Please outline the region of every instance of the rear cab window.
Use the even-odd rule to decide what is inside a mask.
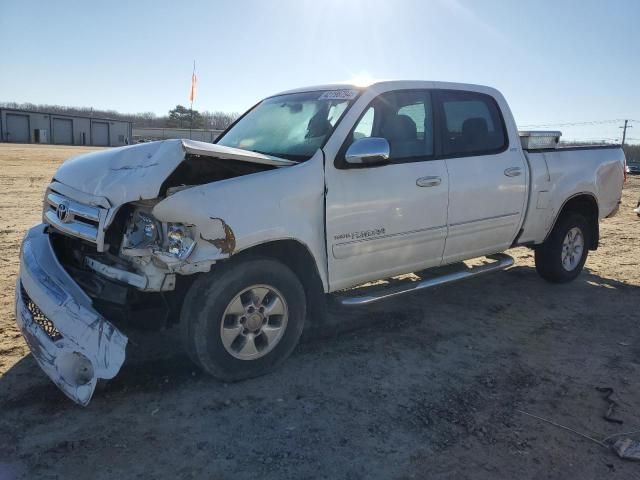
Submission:
[[[442,117],[440,138],[442,155],[447,156],[460,156],[479,155],[497,153],[507,148],[507,136],[503,119],[495,99],[489,95],[476,92],[445,90],[439,90],[436,96]]]

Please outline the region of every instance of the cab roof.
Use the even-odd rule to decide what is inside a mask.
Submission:
[[[494,94],[498,92],[491,87],[477,84],[470,84],[450,82],[417,80],[385,80],[383,81],[374,81],[366,85],[359,85],[352,83],[340,83],[320,85],[296,88],[277,93],[272,96],[287,94],[319,91],[353,89],[362,91],[367,89],[384,91],[398,89],[409,89],[413,88],[418,89],[441,89],[464,90],[476,91],[484,93]]]

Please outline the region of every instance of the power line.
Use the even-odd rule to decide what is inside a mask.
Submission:
[[[603,120],[583,121],[537,124],[518,125],[518,129],[542,129],[566,127],[574,127],[607,126],[600,129],[603,136],[596,136],[597,132],[588,132],[594,134],[588,138],[579,135],[574,140],[575,135],[566,135],[566,141],[587,141],[610,142],[620,143],[622,147],[628,142],[640,142],[640,138],[627,137],[627,129],[633,127],[632,123],[640,123],[640,120],[630,119],[612,119],[608,120]],[[614,133],[610,129],[614,127],[614,123],[620,125],[621,121],[623,125],[618,127],[623,130],[622,135],[617,137],[605,136],[605,135]]]

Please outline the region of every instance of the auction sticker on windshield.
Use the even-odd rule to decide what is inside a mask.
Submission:
[[[351,100],[355,98],[359,94],[358,90],[354,89],[343,89],[339,90],[335,90],[325,91],[319,98],[319,100]]]

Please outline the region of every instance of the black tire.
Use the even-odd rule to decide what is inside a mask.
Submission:
[[[285,265],[275,260],[263,257],[248,257],[240,261],[232,261],[207,274],[203,275],[193,283],[185,298],[180,319],[183,345],[191,359],[206,372],[222,381],[233,382],[266,374],[279,366],[291,353],[297,344],[302,332],[306,315],[306,300],[303,287],[296,275]],[[236,358],[226,348],[222,340],[221,328],[225,311],[237,295],[245,289],[254,285],[266,285],[275,288],[282,296],[286,304],[287,312],[287,321],[280,339],[269,352],[258,358],[249,360]]]
[[[581,272],[587,259],[589,247],[591,243],[590,232],[587,221],[584,216],[576,213],[570,213],[561,217],[556,224],[546,241],[535,249],[535,263],[536,269],[539,275],[546,280],[555,283],[566,283],[575,279]],[[573,269],[566,269],[562,262],[563,243],[569,231],[577,227],[583,236],[584,244],[579,261]]]

